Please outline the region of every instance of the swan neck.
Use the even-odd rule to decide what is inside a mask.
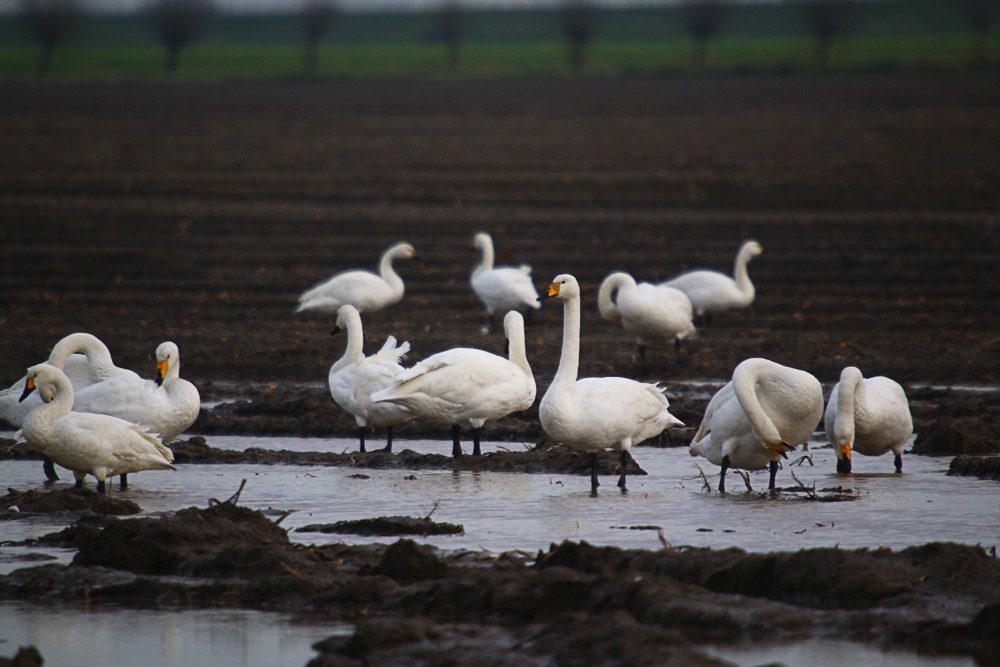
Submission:
[[[598,308],[601,315],[604,319],[611,321],[617,321],[621,319],[621,314],[612,296],[616,289],[620,290],[624,285],[625,281],[623,279],[625,274],[613,274],[604,280],[600,286],[598,294]]]
[[[347,366],[359,362],[363,357],[363,330],[360,316],[356,315],[348,318],[346,325],[347,333],[347,342],[345,351],[342,357],[335,363],[331,369],[332,374]]]
[[[762,370],[758,365],[745,363],[738,366],[733,376],[733,388],[739,403],[751,424],[754,431],[766,444],[775,444],[781,441],[782,437],[773,421],[763,408],[757,394],[757,386]]]
[[[519,329],[510,336],[508,344],[509,348],[508,359],[522,370],[528,378],[534,378],[526,355],[526,346],[524,333],[523,329]]]
[[[27,431],[36,430],[45,430],[49,428],[51,422],[71,412],[74,400],[74,393],[72,385],[66,375],[56,377],[51,381],[57,387],[52,400],[31,411],[25,418],[21,428]],[[40,392],[41,387],[35,389]]]
[[[488,271],[492,270],[494,267],[495,258],[493,245],[491,240],[483,240],[481,251],[481,262],[474,272]]]
[[[837,410],[838,419],[849,420],[853,424],[854,420],[855,406],[864,400],[864,392],[863,377],[859,374],[854,374],[846,377],[842,377],[838,391]]]
[[[114,374],[114,366],[109,350],[100,340],[90,334],[74,334],[62,339],[53,347],[47,363],[60,369],[64,368],[69,356],[75,353],[81,353],[86,356],[91,375],[96,379],[104,379]]]
[[[748,271],[748,263],[751,258],[748,248],[744,247],[735,258],[733,273],[736,284],[741,293],[752,297],[754,294],[754,287],[750,279]]]
[[[568,385],[574,385],[578,376],[579,364],[580,330],[581,313],[580,306],[580,298],[576,296],[567,300],[564,305],[564,323],[562,347],[559,366],[553,380],[553,384],[560,383]]]
[[[379,268],[382,279],[397,293],[401,294],[403,291],[403,281],[394,269],[393,265],[394,257],[393,252],[389,251],[384,254],[381,259]]]

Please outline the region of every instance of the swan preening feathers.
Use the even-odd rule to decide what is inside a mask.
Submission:
[[[504,330],[508,341],[509,357],[505,358],[482,350],[470,348],[455,348],[434,354],[395,376],[391,386],[371,396],[376,404],[386,402],[406,408],[421,418],[431,422],[452,427],[454,456],[462,455],[458,433],[462,425],[472,429],[474,441],[473,455],[481,455],[480,429],[487,420],[500,418],[517,411],[527,410],[532,404],[536,394],[535,382],[526,354],[523,317],[516,311],[509,311],[504,319]]]
[[[827,437],[837,456],[837,472],[850,473],[852,469],[852,451],[868,456],[880,456],[892,450],[893,454],[896,473],[902,472],[902,451],[914,428],[905,391],[897,382],[882,376],[865,378],[857,367],[850,366],[843,369],[839,381],[833,388],[825,413],[824,424]]]
[[[643,282],[637,284],[632,276],[623,272],[616,272],[607,276],[601,284],[598,293],[598,307],[602,318],[611,321],[620,321],[626,331],[636,336],[639,347],[640,361],[644,361],[646,346],[672,343],[679,349],[681,339],[696,335],[691,302],[684,293],[671,287]]]
[[[781,365],[767,359],[750,358],[737,365],[731,380],[714,395],[707,406],[702,422],[691,443],[690,455],[704,457],[721,468],[719,490],[725,492],[725,475],[728,468],[755,469],[770,466],[769,488],[774,489],[778,461],[797,445],[806,441],[814,431],[823,414],[823,392],[819,381],[807,372]]]
[[[481,250],[481,263],[474,268],[470,281],[474,292],[487,309],[491,325],[495,312],[504,312],[512,310],[522,311],[539,308],[538,294],[531,280],[531,268],[528,264],[517,267],[494,267],[494,249],[492,239],[488,233],[480,232],[474,236],[474,248]]]
[[[659,386],[619,377],[587,378],[578,380],[580,344],[580,288],[576,278],[566,273],[556,277],[549,287],[546,297],[561,301],[564,306],[563,341],[558,369],[540,404],[539,415],[543,429],[554,440],[588,454],[590,459],[592,493],[599,485],[596,469],[596,453],[612,446],[621,451],[621,474],[618,485],[625,488],[627,465],[631,457],[630,450],[633,445],[656,436],[666,429],[683,424],[668,412],[669,402]]]
[[[404,292],[404,283],[393,267],[394,259],[417,258],[417,253],[409,243],[399,242],[388,248],[381,257],[378,274],[363,270],[351,270],[338,273],[312,287],[301,294],[296,312],[314,311],[326,314],[335,314],[342,305],[351,304],[361,313],[378,311],[402,299]]]
[[[755,297],[755,289],[749,277],[747,263],[754,257],[763,252],[763,247],[757,241],[747,240],[742,245],[736,255],[732,277],[716,271],[700,269],[686,272],[659,284],[677,289],[685,293],[690,300],[696,316],[710,318],[713,313],[732,309],[747,308],[752,304]]]
[[[361,316],[355,306],[345,305],[340,307],[336,325],[332,333],[347,330],[347,343],[344,355],[330,367],[328,380],[331,396],[338,405],[355,417],[359,433],[360,451],[366,452],[365,429],[369,426],[388,428],[386,451],[392,450],[392,427],[413,417],[409,409],[389,403],[375,403],[372,399],[372,394],[388,387],[404,369],[399,363],[410,349],[408,342],[397,345],[395,337],[389,336],[380,351],[366,359],[363,354],[363,332]]]
[[[27,447],[45,455],[56,463],[73,471],[79,487],[85,475],[90,474],[97,478],[99,493],[105,490],[105,480],[109,477],[143,470],[160,469],[172,469],[173,453],[143,427],[112,416],[72,411],[74,396],[72,384],[63,371],[51,365],[44,363],[28,368],[22,399],[36,390],[44,403],[33,410],[25,417],[20,435],[27,441]]]

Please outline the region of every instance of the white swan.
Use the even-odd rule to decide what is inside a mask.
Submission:
[[[678,289],[686,294],[692,303],[695,315],[699,317],[705,316],[709,323],[713,312],[750,307],[755,297],[755,289],[747,271],[747,263],[754,257],[763,252],[763,247],[757,241],[747,240],[741,246],[735,259],[732,277],[716,271],[700,269],[686,272],[659,284]]]
[[[823,415],[823,396],[821,384],[814,376],[804,371],[784,366],[763,358],[751,358],[740,363],[734,371],[732,379],[712,397],[689,449],[691,456],[702,456],[722,468],[718,491],[725,492],[725,475],[728,468],[755,469],[770,466],[769,488],[774,489],[779,457],[787,457],[786,452],[803,442],[813,433]]]
[[[596,468],[597,452],[611,446],[621,450],[621,474],[618,485],[624,489],[627,465],[631,457],[630,450],[633,445],[653,437],[670,427],[684,424],[668,412],[669,402],[659,386],[619,377],[587,378],[578,380],[580,341],[580,286],[573,275],[563,274],[556,277],[548,289],[546,298],[554,298],[564,303],[564,320],[562,349],[558,369],[540,404],[539,415],[543,429],[554,440],[589,454],[592,492],[599,486]]]
[[[392,451],[392,426],[413,418],[412,413],[405,407],[388,403],[373,403],[371,394],[391,386],[394,380],[404,369],[399,363],[410,349],[409,343],[405,342],[397,346],[395,337],[389,336],[381,350],[366,359],[363,354],[363,331],[361,318],[357,309],[350,305],[344,305],[339,309],[336,325],[331,333],[347,330],[347,343],[344,355],[330,367],[328,380],[332,398],[339,406],[354,416],[358,427],[361,453],[366,451],[365,432],[367,425],[387,427],[387,444],[384,451]]]
[[[400,242],[388,248],[382,255],[378,274],[363,270],[350,270],[336,274],[312,287],[301,294],[296,312],[313,311],[330,314],[336,313],[340,306],[347,304],[355,306],[359,312],[375,312],[402,299],[404,292],[404,283],[392,266],[394,259],[418,257],[411,244]]]
[[[494,313],[513,310],[522,311],[539,308],[538,294],[531,280],[531,266],[524,264],[518,267],[494,267],[494,248],[491,236],[483,231],[474,235],[474,247],[480,250],[482,254],[481,263],[474,268],[470,281],[474,292],[487,309],[490,329],[493,325]]]
[[[122,374],[75,392],[73,411],[111,415],[147,427],[164,443],[169,442],[193,424],[200,412],[200,394],[192,383],[180,377],[180,354],[178,346],[170,341],[160,343],[155,352],[157,361],[157,377],[154,381]]]
[[[850,366],[843,369],[838,383],[834,386],[826,409],[824,423],[827,436],[837,455],[837,472],[851,473],[851,453],[855,451],[867,456],[880,456],[891,450],[895,455],[895,471],[901,474],[903,447],[913,431],[913,424],[907,397],[902,387],[896,381],[880,376],[865,379],[858,368]]]
[[[601,284],[598,293],[598,306],[601,316],[607,320],[622,323],[623,328],[636,336],[639,348],[640,363],[644,363],[646,345],[673,343],[679,351],[681,339],[696,335],[691,302],[684,293],[671,287],[643,282],[638,284],[632,276],[623,272],[616,272],[607,276]],[[611,298],[616,291],[616,298]]]
[[[176,469],[171,465],[174,453],[142,427],[115,417],[90,413],[72,412],[74,394],[71,382],[60,369],[45,363],[31,367],[28,371],[23,398],[36,389],[44,403],[28,414],[18,435],[26,440],[28,448],[42,453],[60,465],[73,471],[79,487],[87,473],[97,477],[99,493],[105,491],[105,480],[111,476],[152,469]]]
[[[118,375],[123,375],[140,379],[133,371],[115,366],[108,348],[101,340],[91,334],[78,332],[69,335],[57,342],[50,353],[47,363],[63,370],[76,391]],[[20,428],[26,415],[32,410],[40,406],[43,401],[34,393],[21,403],[18,399],[23,392],[27,376],[23,376],[7,389],[0,391],[0,417],[16,427]]]
[[[504,319],[504,328],[508,343],[509,358],[470,348],[455,348],[432,355],[397,376],[392,386],[371,396],[374,402],[388,402],[407,407],[419,417],[435,423],[452,426],[454,457],[462,454],[459,438],[460,426],[472,428],[474,443],[473,455],[481,455],[480,429],[487,420],[500,418],[517,411],[527,410],[532,404],[536,394],[536,385],[526,356],[523,316],[516,311],[509,311]]]

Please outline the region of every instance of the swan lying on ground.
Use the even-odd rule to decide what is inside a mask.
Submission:
[[[692,304],[686,295],[679,290],[661,285],[654,285],[645,282],[637,284],[632,276],[623,272],[616,272],[607,276],[601,284],[598,293],[598,309],[604,319],[615,322],[620,321],[626,331],[635,335],[638,343],[640,363],[644,363],[646,346],[672,343],[679,351],[681,339],[696,335],[693,319]]]
[[[99,414],[72,412],[74,396],[72,384],[62,370],[45,363],[29,368],[22,399],[37,389],[43,403],[28,414],[18,435],[26,440],[28,449],[41,452],[56,463],[73,471],[79,488],[88,473],[98,479],[97,492],[105,492],[105,480],[109,477],[145,470],[158,469],[176,469],[171,465],[174,453],[142,427],[118,418]]]
[[[670,427],[684,425],[668,411],[669,402],[659,386],[619,377],[587,378],[578,380],[580,341],[580,286],[573,275],[563,274],[556,277],[548,289],[546,298],[554,298],[564,303],[564,320],[562,349],[558,369],[540,404],[539,415],[543,429],[553,440],[589,454],[592,492],[599,486],[596,468],[596,453],[610,446],[621,450],[621,472],[618,485],[624,489],[626,482],[626,467],[631,458],[630,450],[633,445],[653,437]]]
[[[824,423],[827,436],[837,455],[837,472],[850,473],[852,469],[852,451],[868,456],[880,456],[891,450],[895,455],[895,472],[902,473],[902,450],[913,431],[913,424],[907,397],[902,387],[896,381],[880,376],[865,379],[858,368],[850,366],[843,369],[838,383],[834,386],[826,409]]]
[[[341,306],[347,304],[353,305],[360,312],[375,312],[402,299],[404,292],[404,283],[393,267],[393,261],[397,259],[418,257],[411,244],[400,242],[388,248],[382,255],[378,274],[363,270],[350,270],[336,274],[307,290],[300,295],[296,313],[308,311],[330,314],[336,313]]]
[[[719,491],[725,492],[725,476],[728,468],[757,469],[770,466],[769,488],[774,489],[779,460],[797,445],[806,441],[814,431],[823,415],[823,393],[819,381],[809,373],[760,358],[751,358],[740,363],[734,371],[732,380],[720,389],[709,402],[704,416],[690,447],[691,456],[702,456],[721,467]]]
[[[361,317],[356,308],[350,305],[343,305],[338,312],[337,323],[331,334],[347,329],[347,343],[344,355],[330,367],[328,380],[332,398],[339,406],[354,416],[358,427],[361,453],[366,451],[365,432],[367,426],[387,427],[387,444],[384,451],[392,451],[392,426],[413,418],[412,413],[405,407],[388,403],[376,403],[372,401],[372,394],[391,386],[396,377],[405,370],[399,363],[410,349],[409,343],[405,342],[397,346],[395,337],[389,336],[381,350],[367,359],[363,354],[363,331]]]
[[[691,301],[695,315],[699,318],[704,317],[709,324],[713,313],[734,309],[749,308],[755,299],[755,289],[749,277],[747,266],[749,260],[763,252],[763,248],[757,241],[747,240],[740,248],[735,259],[732,277],[716,271],[702,269],[685,272],[669,280],[661,282],[660,285],[672,287],[685,293]]]
[[[532,404],[536,394],[536,386],[526,355],[523,316],[516,311],[509,311],[503,320],[509,348],[509,358],[470,348],[455,348],[432,355],[396,376],[392,386],[371,396],[375,403],[387,402],[405,407],[421,418],[431,422],[452,427],[454,457],[462,454],[459,438],[461,425],[472,429],[474,442],[473,455],[481,455],[480,429],[487,420],[500,418],[517,411],[527,410]]]
[[[494,249],[492,240],[489,234],[481,232],[474,236],[474,247],[480,250],[482,254],[481,262],[473,271],[470,282],[474,292],[487,309],[490,329],[493,325],[495,312],[506,312],[511,310],[524,311],[539,308],[538,294],[531,280],[531,267],[525,264],[518,267],[494,267]]]
[[[157,368],[156,381],[122,375],[82,389],[75,393],[73,410],[114,416],[147,427],[165,443],[169,442],[193,424],[200,412],[200,395],[197,389],[191,382],[180,378],[180,355],[178,345],[167,340],[156,348]]]

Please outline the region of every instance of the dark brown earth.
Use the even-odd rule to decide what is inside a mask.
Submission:
[[[118,364],[152,377],[154,347],[169,338],[181,346],[184,373],[208,400],[227,402],[200,417],[195,432],[354,436],[354,422],[331,403],[324,381],[344,342],[329,336],[330,317],[292,315],[298,293],[339,269],[374,266],[383,248],[402,238],[414,243],[425,261],[398,264],[408,289],[402,302],[365,318],[367,351],[392,334],[413,344],[410,362],[459,344],[501,352],[500,335],[481,336],[483,315],[468,286],[473,232],[490,231],[502,263],[530,262],[540,290],[558,273],[575,273],[584,289],[582,375],[616,374],[665,382],[675,415],[695,428],[709,396],[681,380],[724,380],[741,359],[758,355],[811,371],[829,388],[848,363],[906,385],[923,446],[932,453],[993,452],[1000,441],[1000,399],[925,386],[1000,382],[1000,231],[1000,75],[979,74],[527,82],[160,85],[4,85],[0,124],[0,387],[11,383],[70,331],[94,332],[109,345]],[[450,657],[510,656],[510,664],[529,665],[549,656],[558,664],[631,664],[713,664],[691,641],[836,635],[928,650],[976,654],[982,665],[996,663],[1000,595],[996,559],[973,547],[931,544],[898,552],[815,550],[795,554],[673,549],[654,554],[562,544],[533,564],[515,554],[488,561],[434,553],[421,545],[302,547],[248,514],[218,516],[219,544],[196,528],[207,516],[191,510],[171,518],[96,523],[74,566],[44,565],[0,578],[0,595],[118,602],[304,609],[358,623],[354,638],[325,642],[317,665],[440,663]],[[653,349],[644,368],[628,335],[596,314],[596,286],[613,269],[653,281],[699,265],[728,271],[739,242],[752,236],[766,249],[749,267],[758,292],[752,314],[720,315],[680,352]],[[558,363],[562,313],[547,303],[527,326],[529,357],[542,394]],[[485,437],[535,443],[543,439],[535,410],[487,425]],[[120,549],[131,532],[188,535],[167,558]],[[413,422],[397,427],[397,438],[448,434]],[[682,430],[660,444],[686,444],[691,430]],[[220,551],[194,554],[198,542]]]

